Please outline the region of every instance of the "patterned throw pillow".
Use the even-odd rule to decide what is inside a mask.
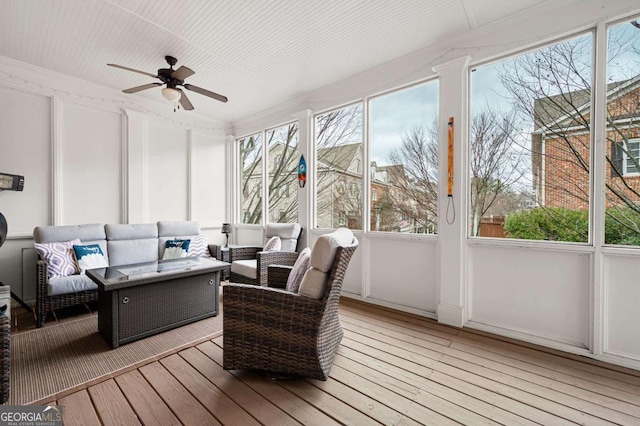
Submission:
[[[309,248],[305,248],[300,253],[288,277],[285,289],[290,292],[298,293],[299,288],[305,273],[309,268],[311,249]]]
[[[266,243],[263,248],[263,251],[280,251],[282,246],[282,244],[281,240],[279,236],[272,236]]]
[[[99,245],[97,244],[92,244],[90,245],[73,245],[73,249],[75,256],[76,262],[81,274],[84,274],[87,269],[103,268],[108,267],[108,263]]]
[[[199,234],[191,238],[189,247],[188,252],[188,256],[205,257],[211,257],[208,246],[208,239],[206,235]]]
[[[168,240],[165,245],[165,249],[164,254],[162,260],[173,259],[179,258],[186,257],[189,249],[190,240]]]
[[[68,276],[78,273],[72,246],[81,243],[79,239],[65,242],[41,243],[33,243],[40,257],[48,263],[48,279]]]

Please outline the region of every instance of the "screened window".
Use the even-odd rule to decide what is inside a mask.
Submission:
[[[593,43],[590,33],[473,69],[471,75],[471,111],[469,135],[469,173],[470,201],[468,210],[469,232],[473,236],[559,241],[589,242],[589,217],[591,124],[590,120]]]
[[[632,23],[628,21],[609,27],[607,33],[607,80],[606,131],[607,147],[605,164],[608,172],[605,176],[606,195],[605,212],[605,244],[640,246],[640,69],[638,55],[640,48],[640,31],[637,27],[637,17]]]
[[[273,159],[269,164],[268,176],[269,222],[298,223],[298,196],[297,191],[289,191],[289,187],[294,185],[297,178],[298,152],[298,123],[293,123],[265,131],[268,147],[268,156]]]
[[[243,212],[242,219],[242,223],[251,224],[261,224],[262,218],[262,134],[258,133],[238,140],[239,146],[240,166],[240,183],[242,186],[240,205]]]
[[[334,228],[347,225],[351,229],[362,229],[362,217],[363,207],[362,186],[363,134],[363,111],[362,102],[315,116],[315,134],[317,166],[316,171],[316,209],[317,227]],[[346,211],[350,212],[348,218],[343,216]]]
[[[437,228],[438,190],[438,81],[432,81],[373,98],[369,101],[370,149],[372,163],[370,167],[370,182],[372,198],[370,203],[371,219],[370,227],[372,231],[423,233],[427,229],[435,232]]]

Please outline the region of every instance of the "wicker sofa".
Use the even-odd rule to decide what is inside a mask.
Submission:
[[[34,239],[36,243],[62,242],[78,239],[84,244],[98,244],[108,260],[110,266],[155,261],[162,258],[166,241],[173,238],[192,237],[200,233],[199,223],[194,221],[160,221],[156,223],[140,224],[96,224],[36,227],[34,231]],[[98,300],[97,285],[85,275],[74,275],[49,279],[47,262],[41,259],[37,263],[36,316],[36,326],[41,328],[44,323],[48,312],[65,307]]]

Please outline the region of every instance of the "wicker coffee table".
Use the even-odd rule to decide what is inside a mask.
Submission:
[[[221,272],[230,268],[229,263],[203,257],[190,257],[177,259],[89,270],[87,274],[98,286],[98,327],[100,332],[114,349],[120,345],[209,317],[218,315],[219,309],[219,285]]]

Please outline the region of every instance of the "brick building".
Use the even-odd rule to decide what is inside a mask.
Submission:
[[[532,135],[532,146],[533,188],[538,206],[559,207],[575,210],[589,209],[589,173],[592,167],[591,148],[591,90],[581,90],[538,99],[534,103],[535,129]],[[607,126],[605,143],[606,153],[606,163],[607,207],[640,202],[640,116],[640,76],[631,79],[609,84],[607,92]]]

